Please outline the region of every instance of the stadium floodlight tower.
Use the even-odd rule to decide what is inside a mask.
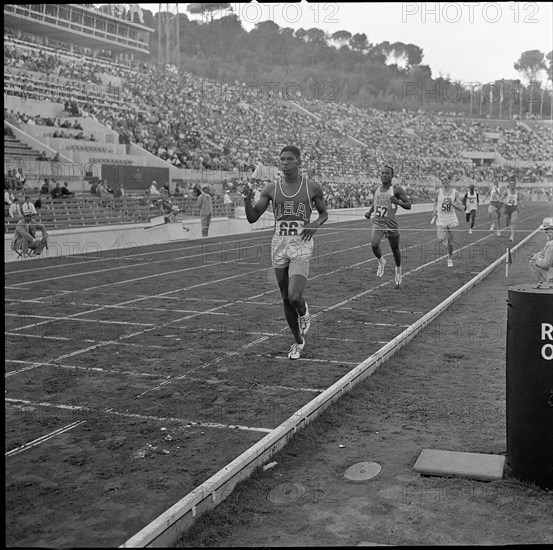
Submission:
[[[180,70],[180,49],[179,20],[178,3],[170,4],[160,4],[158,14],[158,61],[160,65],[174,65]]]

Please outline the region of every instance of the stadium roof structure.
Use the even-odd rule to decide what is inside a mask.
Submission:
[[[73,4],[5,4],[4,9],[4,28],[19,29],[26,32],[91,49],[108,49],[115,53],[135,53],[148,54],[149,33],[155,32],[152,28],[128,19],[102,11],[89,5]]]

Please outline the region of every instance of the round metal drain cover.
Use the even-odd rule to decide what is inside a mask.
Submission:
[[[307,488],[301,484],[297,483],[283,483],[273,488],[267,495],[267,500],[275,504],[289,504],[297,501],[303,497],[307,491]]]
[[[371,479],[378,475],[381,471],[381,467],[378,463],[374,462],[361,462],[355,464],[346,470],[345,474],[344,474],[346,478],[355,481],[363,481]]]

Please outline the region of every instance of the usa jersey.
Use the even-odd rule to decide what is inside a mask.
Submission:
[[[374,219],[373,223],[378,227],[384,229],[398,229],[399,226],[396,217],[397,205],[393,204],[390,200],[394,195],[393,185],[386,190],[380,186],[375,190],[374,195],[373,207],[374,209]]]
[[[275,183],[273,206],[273,212],[275,220],[275,234],[283,236],[295,236],[300,235],[305,225],[309,223],[312,212],[312,202],[309,196],[308,184],[305,176],[302,176],[299,188],[294,195],[288,196],[283,192],[281,184],[282,180]]]

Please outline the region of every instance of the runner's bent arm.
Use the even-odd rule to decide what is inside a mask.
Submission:
[[[459,199],[459,194],[456,190],[454,199],[451,204],[456,210],[461,212],[465,209],[461,206],[459,206],[456,204]]]
[[[314,192],[312,199],[311,199],[319,214],[318,218],[305,226],[301,234],[301,241],[309,241],[320,226],[328,220],[328,215],[321,186],[317,182],[312,182],[308,185]]]
[[[390,199],[390,203],[400,206],[405,209],[411,209],[411,202],[406,195],[403,189],[398,186],[394,194]]]
[[[436,190],[435,195],[435,197],[433,205],[433,211],[432,216],[433,218],[437,216],[438,198],[439,190]]]
[[[251,198],[254,190],[246,186],[243,193],[245,204],[245,209],[246,217],[249,223],[255,223],[259,218],[267,209],[272,198],[273,184],[267,184],[264,189],[263,189],[257,202],[252,205]]]

